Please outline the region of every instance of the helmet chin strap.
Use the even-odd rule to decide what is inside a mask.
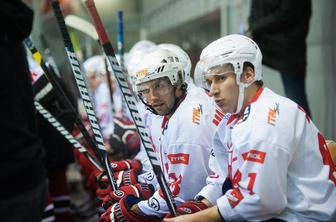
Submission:
[[[245,88],[244,84],[240,83],[241,84],[238,84],[239,89],[238,100],[236,109],[234,113],[232,114],[236,114],[239,113],[243,105],[244,95]]]
[[[164,115],[167,116],[171,116],[173,114],[180,104],[182,99],[186,96],[187,90],[187,84],[185,83],[184,82],[181,86],[181,88],[182,92],[183,92],[181,96],[179,97],[176,96],[176,91],[177,87],[175,85],[174,88],[175,90],[174,95],[175,99],[174,104],[170,111],[166,114]]]
[[[244,95],[245,89],[246,88],[252,84],[253,82],[248,84],[240,82],[240,79],[241,75],[236,75],[236,80],[239,90],[237,106],[235,112],[232,114],[236,114],[240,112],[243,106],[244,99]]]

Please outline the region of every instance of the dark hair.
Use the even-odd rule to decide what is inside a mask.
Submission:
[[[243,67],[243,71],[244,71],[248,68],[246,67],[250,67],[254,70],[252,71],[255,71],[254,66],[252,63],[248,62],[244,62]],[[262,80],[258,80],[253,83],[260,87],[262,87],[264,83],[263,82]]]

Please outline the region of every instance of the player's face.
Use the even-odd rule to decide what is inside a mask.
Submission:
[[[88,84],[89,88],[93,91],[97,88],[100,82],[97,78],[95,74],[96,73],[91,72],[90,71],[87,75]]]
[[[238,91],[238,86],[236,83],[236,76],[233,71],[227,68],[221,66],[217,66],[210,69],[205,76],[207,83],[211,89],[209,93],[213,98],[217,106],[225,113],[233,113],[236,111],[239,89]]]
[[[162,78],[161,78],[144,83],[142,85],[143,90],[140,93],[145,102],[153,107],[154,110],[160,115],[165,115],[169,114],[173,107],[175,103],[175,90],[173,86],[171,84],[168,78],[164,77]]]

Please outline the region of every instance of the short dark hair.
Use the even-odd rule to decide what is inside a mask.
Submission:
[[[254,66],[252,63],[248,62],[244,62],[243,67],[243,71],[244,71],[248,68],[246,67],[250,67],[254,70],[252,71],[255,71]],[[264,83],[263,82],[262,80],[257,80],[254,82],[257,86],[262,87]]]

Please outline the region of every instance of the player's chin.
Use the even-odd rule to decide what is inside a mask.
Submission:
[[[163,115],[161,116],[168,114],[167,108],[166,110],[163,106],[163,105],[159,106],[154,107],[154,109],[158,115]]]

